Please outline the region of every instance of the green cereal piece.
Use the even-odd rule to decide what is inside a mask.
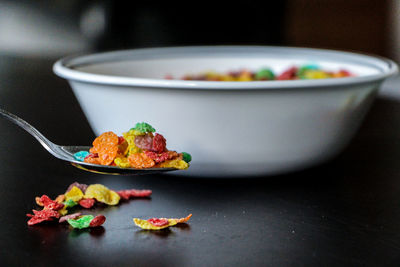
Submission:
[[[255,75],[255,79],[258,80],[274,80],[275,78],[275,74],[270,69],[266,68],[258,71]]]
[[[189,163],[192,159],[191,155],[190,154],[186,152],[182,152],[183,160],[187,163]]]
[[[90,222],[94,219],[94,216],[90,215],[84,215],[76,219],[68,219],[67,222],[74,228],[82,229],[87,228],[90,226]]]
[[[76,206],[78,203],[72,200],[73,199],[68,199],[68,200],[63,202],[63,203],[66,208],[70,208]]]
[[[131,130],[135,130],[143,133],[150,132],[154,132],[156,131],[150,124],[143,122],[139,123],[137,123],[134,128],[129,129]]]

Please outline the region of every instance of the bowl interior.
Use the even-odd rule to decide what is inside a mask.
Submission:
[[[271,68],[274,72],[279,73],[294,65],[313,64],[329,71],[336,71],[340,69],[346,69],[359,76],[377,75],[383,73],[387,67],[384,63],[375,58],[358,54],[324,50],[293,48],[276,48],[272,47],[261,49],[254,47],[188,47],[184,48],[146,49],[105,53],[94,58],[90,56],[71,61],[70,65],[72,69],[87,73],[112,76],[151,79],[162,79],[168,74],[178,79],[187,74],[194,74],[206,71],[215,71],[219,72],[236,71],[243,69],[254,71],[266,67]]]

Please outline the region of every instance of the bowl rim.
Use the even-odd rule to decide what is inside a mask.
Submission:
[[[75,81],[87,83],[128,87],[143,87],[181,89],[224,90],[239,90],[243,89],[250,90],[293,89],[302,88],[333,87],[378,82],[398,73],[399,69],[397,64],[393,61],[384,57],[363,53],[327,49],[283,46],[233,45],[218,45],[214,46],[185,46],[142,48],[131,49],[67,56],[56,61],[53,66],[53,72],[57,75],[70,81]],[[331,79],[289,80],[234,82],[182,80],[175,79],[173,80],[158,78],[141,78],[99,74],[84,72],[73,68],[84,65],[88,65],[121,60],[127,60],[132,57],[153,58],[157,58],[163,55],[169,57],[174,54],[181,56],[191,52],[203,53],[212,52],[227,52],[248,53],[250,48],[253,52],[284,52],[288,54],[305,55],[310,54],[319,55],[330,58],[336,58],[338,57],[357,62],[359,64],[367,64],[381,71],[377,74]]]

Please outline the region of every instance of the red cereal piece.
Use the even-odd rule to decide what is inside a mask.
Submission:
[[[170,155],[168,152],[163,152],[159,154],[155,152],[151,151],[145,151],[144,153],[149,157],[155,161],[156,163],[160,163],[165,161],[169,159]]]
[[[28,217],[32,217],[31,218],[27,223],[29,225],[34,225],[40,223],[44,221],[52,221],[54,217],[55,218],[59,218],[60,216],[60,215],[57,211],[50,209],[42,209],[44,210],[36,211],[38,210],[33,210],[34,215],[30,214],[27,214]]]
[[[106,221],[106,217],[103,215],[97,215],[97,216],[93,218],[89,225],[91,227],[97,227],[102,225]]]
[[[123,190],[117,191],[118,194],[122,199],[127,200],[131,198],[140,197],[148,197],[152,194],[152,190],[143,190],[132,189],[128,190]]]
[[[84,158],[84,162],[89,163],[96,164],[100,164],[99,161],[99,157],[97,153],[90,153],[89,155]]]
[[[296,67],[292,67],[290,68],[279,75],[276,79],[279,80],[290,80],[295,78],[296,76],[296,75],[298,68]]]
[[[75,213],[67,215],[60,217],[59,222],[60,223],[62,223],[68,220],[69,219],[75,219],[80,216],[82,215],[80,214],[82,213],[79,212]]]
[[[152,145],[152,149],[151,150],[155,152],[160,153],[164,152],[166,149],[166,139],[160,134],[156,133],[153,139]]]
[[[153,135],[151,134],[144,134],[146,135],[142,135],[136,136],[134,142],[137,147],[146,150],[150,150],[152,149],[153,139]]]
[[[93,207],[94,203],[95,205],[96,200],[92,198],[87,198],[89,199],[82,199],[78,202],[80,206],[82,206],[84,208],[88,209],[92,207]]]
[[[119,145],[125,142],[125,140],[123,136],[118,136],[118,145]]]
[[[40,202],[43,204],[44,208],[45,209],[56,210],[54,211],[62,209],[64,206],[64,204],[60,203],[57,202],[52,200],[46,195],[42,195],[40,198]]]
[[[164,226],[169,224],[169,223],[168,219],[162,218],[153,218],[146,220],[153,225],[159,227]]]

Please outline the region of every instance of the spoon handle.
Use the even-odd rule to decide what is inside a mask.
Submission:
[[[53,150],[56,145],[50,141],[44,136],[35,128],[27,122],[26,121],[11,113],[7,111],[0,108],[0,114],[5,118],[14,123],[26,131],[38,140],[43,147],[51,153],[54,154]]]

